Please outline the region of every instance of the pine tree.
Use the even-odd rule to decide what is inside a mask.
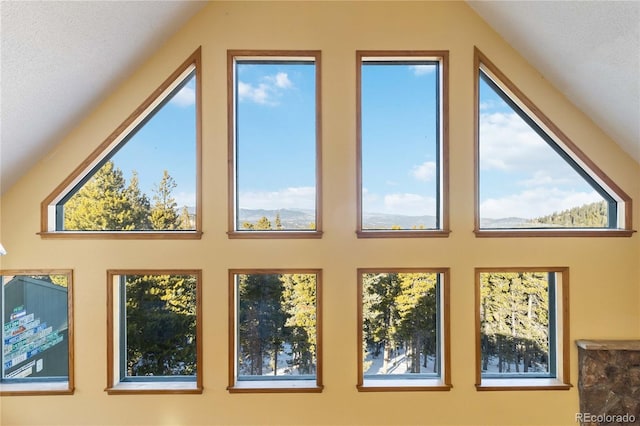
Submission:
[[[287,315],[285,325],[288,329],[286,334],[291,345],[292,365],[298,368],[299,374],[310,374],[314,372],[317,346],[316,325],[316,274],[285,274],[282,278],[283,283],[282,306]]]
[[[134,224],[134,229],[139,230],[147,230],[151,229],[151,225],[149,217],[150,213],[150,203],[148,197],[143,193],[141,191],[139,187],[139,180],[137,172],[134,170],[128,186],[126,190],[126,194],[131,208],[131,213]]]
[[[150,220],[153,229],[158,230],[174,230],[178,228],[178,224],[177,204],[172,195],[173,190],[177,185],[174,180],[169,174],[167,170],[164,170],[162,179],[159,184],[155,186],[153,198],[154,204],[151,209]]]
[[[180,216],[178,220],[179,224],[179,229],[184,230],[190,230],[194,229],[193,225],[191,223],[191,219],[187,206],[183,206]]]
[[[136,226],[135,219],[132,208],[130,198],[125,188],[126,182],[120,169],[115,167],[112,161],[107,161],[82,188],[77,191],[64,205],[64,230],[110,231],[133,230]]]
[[[148,276],[135,275],[126,277],[125,290],[126,319],[127,365],[128,374],[134,376],[154,375],[155,376],[192,375],[196,373],[196,277],[189,275],[184,276],[172,275],[156,275]]]
[[[265,356],[272,356],[274,375],[277,370],[277,354],[281,351],[283,343],[288,340],[285,328],[286,314],[282,309],[281,302],[283,287],[279,274],[249,274],[240,276],[238,285],[239,301],[239,343],[240,351],[239,368],[244,372],[240,374],[262,375],[264,367],[263,363]]]
[[[409,361],[409,373],[421,373],[421,354],[424,361],[423,365],[426,367],[427,355],[437,356],[437,275],[433,273],[399,273],[398,277],[399,283],[399,292],[395,299],[395,303],[399,320],[396,340],[402,341],[407,350],[407,357]]]

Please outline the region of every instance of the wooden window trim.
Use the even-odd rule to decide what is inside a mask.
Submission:
[[[123,123],[119,126],[60,184],[41,202],[41,213],[40,230],[37,234],[44,239],[179,239],[201,239],[202,231],[202,70],[201,47],[198,47],[142,104],[135,109]],[[116,142],[130,126],[134,124],[143,114],[147,113],[160,96],[187,70],[193,66],[196,82],[196,120],[195,124],[196,144],[195,150],[196,156],[196,207],[195,230],[181,231],[62,231],[50,229],[50,207],[68,192],[74,184],[91,171],[93,166],[111,150]]]
[[[401,50],[397,51],[381,50],[357,50],[356,55],[356,189],[357,211],[356,233],[358,238],[411,238],[434,237],[448,237],[450,233],[449,222],[449,64],[449,51],[407,51]],[[440,177],[441,204],[440,215],[441,229],[428,230],[363,230],[362,217],[363,212],[362,199],[362,90],[361,84],[363,59],[368,57],[393,59],[398,58],[434,59],[440,63],[441,92],[440,119],[441,136],[440,147]]]
[[[610,178],[518,88],[489,58],[480,51],[478,47],[474,47],[474,180],[475,211],[474,220],[474,232],[477,237],[623,237],[631,237],[634,232],[632,225],[632,199]],[[479,81],[481,68],[485,68],[496,77],[503,87],[514,96],[516,102],[520,104],[523,110],[571,157],[597,182],[615,199],[619,206],[625,209],[621,216],[625,227],[616,229],[578,229],[564,228],[556,230],[544,229],[510,229],[501,230],[480,228],[480,203],[479,184],[480,180],[479,149],[480,140],[479,133],[480,118],[479,113]]]
[[[0,270],[0,276],[11,275],[64,275],[68,276],[67,293],[68,353],[68,378],[66,381],[54,382],[36,382],[17,385],[0,383],[0,396],[18,396],[63,395],[70,395],[74,394],[75,386],[74,362],[75,358],[74,352],[73,287],[73,270],[69,269],[18,269],[14,270]]]
[[[453,386],[451,382],[450,319],[450,268],[357,268],[357,343],[356,347],[357,353],[357,388],[359,392],[434,391],[449,391]],[[442,279],[440,283],[441,299],[439,308],[442,320],[441,335],[442,373],[439,379],[427,379],[423,381],[417,378],[417,382],[434,382],[427,385],[411,385],[412,379],[406,379],[407,384],[400,386],[367,386],[364,382],[362,342],[363,338],[363,287],[362,277],[368,273],[434,273],[442,275]]]
[[[118,269],[107,271],[107,385],[105,390],[109,395],[124,394],[201,394],[203,390],[203,358],[202,307],[202,271],[198,269]],[[120,344],[114,340],[116,331],[115,326],[116,322],[115,315],[122,314],[114,304],[119,304],[114,295],[114,279],[122,275],[192,275],[196,277],[196,369],[195,382],[185,382],[184,386],[176,385],[176,382],[158,380],[160,381],[133,383],[121,382],[119,378],[119,372],[114,371],[114,357],[119,356]]]
[[[475,269],[475,357],[476,369],[475,386],[477,391],[541,390],[567,390],[571,388],[570,377],[570,334],[569,267],[504,267],[490,268],[484,267]],[[541,379],[531,378],[518,378],[486,379],[483,385],[481,364],[482,360],[481,351],[481,324],[480,311],[481,299],[480,292],[481,282],[480,277],[481,273],[501,273],[503,272],[525,273],[536,272],[556,273],[560,278],[560,285],[556,282],[556,293],[560,290],[560,297],[556,297],[555,303],[556,315],[556,333],[561,335],[557,339],[559,346],[556,353],[557,377]],[[498,381],[511,383],[497,385]]]
[[[321,50],[227,50],[227,120],[228,142],[228,230],[227,234],[229,239],[316,239],[322,237],[322,97],[322,73]],[[236,201],[236,173],[237,167],[235,157],[236,145],[235,72],[235,64],[236,58],[244,58],[281,60],[285,62],[297,58],[312,58],[315,66],[315,122],[316,126],[315,133],[315,163],[316,167],[315,182],[316,187],[315,200],[316,205],[315,230],[245,231],[236,229],[235,213],[237,208]]]
[[[229,269],[228,274],[228,346],[228,384],[227,389],[229,393],[322,393],[324,386],[322,381],[323,373],[322,351],[323,353],[322,332],[322,269],[309,268],[305,269]],[[235,276],[249,274],[312,274],[316,276],[316,372],[315,385],[302,387],[268,387],[269,380],[260,381],[266,386],[258,387],[237,387],[236,364],[236,293]]]

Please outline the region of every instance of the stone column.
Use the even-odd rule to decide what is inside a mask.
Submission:
[[[578,386],[580,401],[580,414],[578,418],[582,425],[604,425],[609,424],[636,425],[640,424],[640,340],[577,340],[579,359],[579,377]]]

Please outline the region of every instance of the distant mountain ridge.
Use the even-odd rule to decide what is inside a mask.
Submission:
[[[579,227],[606,227],[607,213],[606,202],[602,201],[573,208],[532,219],[518,217],[496,218],[481,218],[481,228],[490,229],[528,228]],[[275,226],[276,215],[280,215],[280,221],[285,229],[309,229],[310,224],[315,223],[315,211],[308,209],[239,209],[239,223],[255,223],[264,216]],[[418,216],[378,213],[364,214],[363,221],[363,229],[391,229],[396,226],[402,229],[411,229],[415,227],[424,227],[424,229],[436,229],[436,217],[428,215]]]

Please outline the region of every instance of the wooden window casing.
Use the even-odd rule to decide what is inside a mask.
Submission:
[[[115,130],[59,185],[41,202],[41,210],[40,237],[48,239],[200,239],[202,234],[201,170],[202,134],[201,126],[202,96],[202,81],[201,48],[199,48],[191,55]],[[57,204],[63,199],[97,167],[116,148],[125,140],[131,132],[136,130],[145,120],[187,76],[195,73],[196,88],[195,93],[195,178],[196,183],[195,230],[157,230],[107,231],[72,231],[58,230],[56,223],[58,219]]]
[[[323,349],[322,340],[322,269],[229,269],[228,330],[229,353],[228,362],[228,385],[227,390],[231,393],[321,393],[324,387],[322,381],[323,371],[322,353]],[[316,277],[315,309],[316,331],[316,363],[314,380],[303,380],[298,384],[296,380],[285,380],[280,383],[276,380],[270,380],[268,375],[264,380],[253,381],[253,386],[242,386],[237,373],[237,359],[238,343],[237,339],[238,327],[238,314],[239,298],[237,282],[237,277],[241,275],[254,275],[252,274],[267,275],[293,275],[297,274],[312,275]]]
[[[227,50],[227,101],[228,161],[228,238],[233,239],[305,239],[322,238],[322,95],[322,78],[321,51],[317,50]],[[307,230],[290,229],[284,230],[245,230],[239,229],[237,187],[238,182],[237,147],[237,132],[236,121],[237,109],[236,88],[237,84],[236,67],[238,61],[247,60],[269,64],[301,61],[315,64],[315,214],[315,229]]]
[[[506,267],[502,268],[475,268],[475,319],[476,390],[481,391],[524,390],[567,390],[571,388],[570,377],[570,329],[569,320],[570,316],[569,303],[569,268],[565,267]],[[555,345],[549,344],[556,347],[555,353],[552,357],[555,361],[555,377],[541,378],[520,378],[508,377],[496,379],[492,378],[482,378],[481,317],[481,273],[510,273],[533,273],[537,272],[555,274],[555,296],[553,301],[550,300],[549,312],[554,311],[555,323],[549,325],[555,329],[550,330],[550,339],[555,336]]]
[[[202,311],[202,270],[157,270],[107,270],[107,385],[105,390],[109,395],[126,394],[201,394],[203,390],[202,377],[203,358]],[[196,302],[195,306],[196,318],[196,373],[193,381],[173,381],[170,376],[155,376],[146,381],[129,382],[121,380],[120,373],[121,352],[126,351],[126,347],[122,347],[122,340],[120,323],[127,312],[122,312],[122,304],[120,292],[120,278],[132,275],[174,275],[183,276],[190,275],[196,278]]]
[[[66,381],[38,381],[20,380],[15,383],[4,383],[0,379],[0,396],[19,396],[48,395],[72,395],[75,389],[74,378],[74,362],[75,358],[74,353],[73,284],[73,270],[41,269],[33,270],[0,270],[0,277],[22,275],[63,275],[67,277],[67,321],[68,327],[67,331],[68,355],[68,373]],[[2,303],[4,303],[4,297],[1,297]],[[5,311],[3,306],[0,311]],[[0,286],[4,286],[1,281]],[[5,291],[1,287],[0,291]]]
[[[449,74],[449,51],[356,51],[356,176],[357,224],[356,233],[359,238],[403,238],[426,237],[448,237],[450,232],[449,225]],[[372,63],[382,61],[391,63],[396,62],[400,63],[410,61],[433,61],[438,63],[437,124],[437,175],[438,187],[437,229],[429,229],[372,230],[363,228],[363,182],[362,163],[363,159],[362,116],[362,65],[368,61]]]
[[[357,294],[358,299],[357,312],[358,318],[357,341],[357,390],[363,392],[444,391],[448,391],[453,387],[451,381],[450,325],[450,272],[449,268],[358,268],[358,281]],[[363,350],[363,340],[364,336],[363,329],[363,275],[372,273],[428,273],[438,275],[439,297],[437,301],[437,311],[439,330],[438,347],[440,363],[439,370],[439,378],[410,378],[402,377],[392,380],[380,379],[376,382],[388,381],[388,384],[366,385],[363,368],[364,355]],[[389,375],[389,379],[391,379],[393,375]]]
[[[630,237],[636,231],[632,231],[632,199],[610,178],[574,143],[496,66],[476,47],[474,51],[474,143],[475,191],[475,223],[474,232],[477,237]],[[603,189],[617,203],[617,228],[582,228],[578,229],[566,228],[549,229],[545,228],[518,228],[490,229],[482,228],[480,224],[480,119],[480,72],[488,76],[551,140],[587,175]]]

